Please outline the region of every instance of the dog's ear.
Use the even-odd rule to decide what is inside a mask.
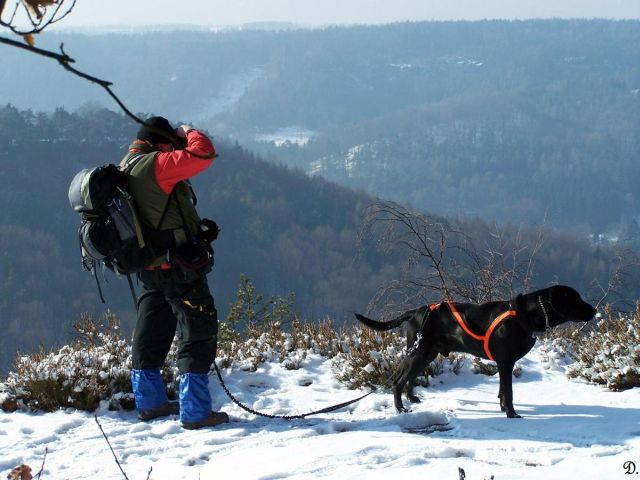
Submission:
[[[517,314],[522,314],[526,312],[526,303],[527,303],[524,295],[522,294],[518,294],[512,302],[512,305],[515,309]]]

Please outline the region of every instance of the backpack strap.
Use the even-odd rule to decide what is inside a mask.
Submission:
[[[189,231],[185,217],[181,206],[179,201],[177,197],[176,198],[176,203],[181,219],[183,223],[183,230],[185,231],[185,235],[189,234],[192,238],[195,234],[195,233]],[[175,192],[175,188],[174,186],[174,190]],[[192,188],[191,191],[193,192]]]
[[[88,270],[95,278],[98,291],[101,302],[104,304],[106,303],[103,294],[101,285],[98,277],[96,261],[91,257],[87,255],[85,251],[82,242],[82,238],[81,231],[79,228],[79,243],[82,262],[82,266],[84,270]]]
[[[168,212],[169,207],[172,199],[175,195],[175,191],[176,191],[175,187],[174,187],[169,195],[160,219],[156,228],[156,230],[160,230],[163,223]],[[179,202],[177,202],[178,206],[179,211],[180,209]]]
[[[140,153],[142,154],[134,155],[128,159],[122,167],[121,169],[124,173],[129,174],[134,167],[135,167],[138,162],[143,156],[148,155],[145,153]]]

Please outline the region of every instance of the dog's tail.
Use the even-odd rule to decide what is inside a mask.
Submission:
[[[387,331],[396,328],[413,317],[415,310],[414,310],[403,313],[401,316],[387,322],[383,322],[374,320],[359,314],[355,313],[356,319],[365,325],[370,328],[379,331]]]

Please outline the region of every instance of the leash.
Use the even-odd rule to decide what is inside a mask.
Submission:
[[[221,373],[217,364],[214,359],[213,365],[220,384],[228,397],[240,408],[254,415],[272,419],[282,419],[286,420],[303,419],[309,416],[325,413],[329,413],[340,409],[355,403],[367,397],[376,391],[374,388],[369,392],[351,400],[317,410],[302,414],[294,415],[273,415],[257,411],[243,404],[230,392],[223,379]],[[432,312],[438,308],[442,303],[430,304],[423,317],[422,324],[424,325],[428,320]],[[406,351],[408,356],[419,347],[422,337],[419,333],[413,346]],[[388,386],[395,374],[393,372],[383,384]]]
[[[427,309],[426,309],[421,323],[420,332],[416,335],[416,339],[413,345],[407,351],[407,356],[411,355],[419,346],[422,339],[421,331],[425,328],[427,322],[430,316],[433,311],[440,307],[441,303],[433,304],[429,304]],[[387,379],[387,384],[389,381]]]
[[[272,419],[282,419],[287,420],[302,419],[312,415],[332,412],[355,403],[375,392],[375,389],[357,398],[321,409],[302,414],[294,415],[274,415],[256,411],[245,405],[235,398],[226,386],[216,362],[214,360],[214,367],[220,383],[227,396],[238,406],[242,409],[254,415]]]

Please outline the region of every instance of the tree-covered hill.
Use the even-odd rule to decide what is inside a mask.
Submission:
[[[353,311],[362,311],[379,288],[400,275],[402,255],[388,256],[371,247],[359,252],[357,238],[363,209],[373,201],[371,197],[282,166],[272,165],[234,143],[216,141],[220,156],[209,170],[194,179],[201,215],[217,220],[223,231],[215,244],[217,262],[210,277],[219,312],[223,318],[234,299],[241,273],[248,275],[260,291],[268,296],[296,293],[296,307],[305,319],[318,319],[328,315],[340,322],[351,318]],[[79,219],[68,205],[67,192],[71,178],[79,169],[119,161],[138,127],[123,116],[107,110],[83,109],[72,113],[60,108],[49,114],[23,111],[8,105],[0,108],[0,205],[0,329],[0,370],[6,369],[17,349],[27,350],[68,340],[73,324],[82,312],[99,313],[102,309],[93,277],[81,270],[77,232]],[[553,282],[569,283],[586,293],[595,278],[605,285],[612,267],[612,253],[590,246],[586,241],[549,234],[539,254],[534,275],[534,286],[543,286]],[[104,287],[108,306],[119,314],[128,332],[134,312],[126,282],[107,273]],[[481,249],[491,235],[491,228],[479,220],[455,223],[457,229],[465,232]],[[535,232],[523,232],[530,247],[535,243]]]
[[[4,186],[0,191],[2,210],[0,221],[0,325],[4,332],[0,349],[0,370],[5,368],[17,349],[28,349],[65,340],[71,332],[71,324],[85,311],[98,313],[102,308],[94,280],[89,274],[81,271],[77,233],[79,218],[68,205],[67,192],[72,176],[82,168],[117,162],[121,159],[138,127],[120,115],[106,110],[70,112],[58,108],[53,114],[34,113],[6,106],[0,109],[0,177]],[[359,212],[370,198],[319,178],[311,179],[302,173],[275,166],[257,158],[236,144],[216,142],[220,156],[211,168],[194,181],[201,214],[218,222],[223,232],[215,243],[216,263],[211,279],[219,311],[224,316],[235,297],[241,273],[247,275],[264,295],[285,295],[293,290],[297,296],[297,306],[307,318],[320,318],[328,315],[343,320],[351,315],[351,311],[364,308],[372,294],[394,269],[387,259],[374,252],[356,261],[356,234]],[[103,284],[108,305],[123,317],[126,328],[130,328],[133,310],[126,282],[107,272]]]
[[[640,23],[636,21],[578,20],[495,21],[471,22],[428,22],[306,30],[264,31],[174,31],[87,35],[49,32],[39,40],[39,46],[55,49],[62,43],[81,69],[114,82],[114,90],[135,111],[147,111],[201,123],[220,137],[228,135],[250,150],[348,186],[444,215],[480,216],[484,221],[545,223],[584,234],[605,232],[617,236],[640,223],[640,193],[634,180],[639,177],[640,79]],[[90,102],[111,106],[111,99],[99,88],[69,74],[50,61],[1,45],[0,53],[7,68],[0,69],[0,102],[50,112],[62,104],[71,111]]]

